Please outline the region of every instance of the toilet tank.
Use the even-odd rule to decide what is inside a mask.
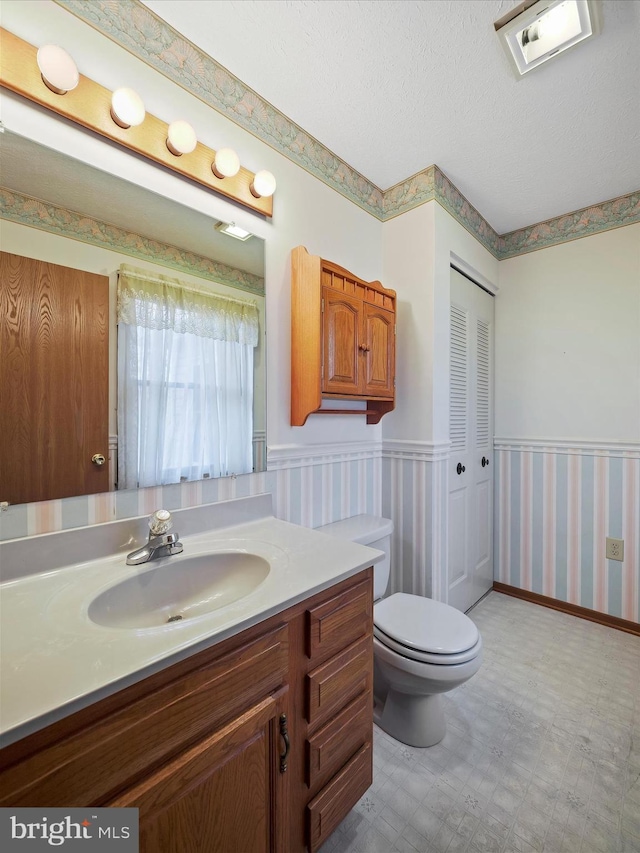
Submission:
[[[393,529],[393,521],[387,518],[365,514],[361,514],[317,528],[318,531],[332,536],[372,547],[385,553],[385,558],[374,566],[374,600],[382,598],[386,591],[390,575],[390,558],[391,536]]]

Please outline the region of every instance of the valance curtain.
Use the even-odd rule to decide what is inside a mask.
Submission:
[[[250,472],[252,467],[253,403],[253,349],[258,344],[259,322],[257,306],[252,302],[197,290],[171,278],[149,274],[124,264],[119,273],[117,307],[118,335],[118,488],[132,488]]]

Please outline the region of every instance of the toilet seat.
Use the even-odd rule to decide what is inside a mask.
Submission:
[[[446,604],[419,596],[397,593],[374,605],[374,635],[380,643],[406,658],[420,662],[442,665],[452,665],[466,662],[476,657],[482,648],[482,642],[476,626],[466,615]]]

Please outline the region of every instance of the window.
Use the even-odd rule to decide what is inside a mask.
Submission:
[[[252,468],[253,410],[253,352],[258,340],[258,309],[253,302],[230,298],[213,293],[195,290],[164,276],[155,277],[123,265],[118,281],[118,487],[133,488],[251,472]]]

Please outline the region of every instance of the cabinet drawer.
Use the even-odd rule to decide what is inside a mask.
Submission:
[[[348,702],[361,693],[366,692],[371,696],[373,668],[373,646],[371,637],[365,637],[344,651],[308,674],[306,686],[307,700],[307,721],[312,726],[324,722],[331,713],[341,709]]]
[[[211,661],[176,678],[163,687],[128,704],[125,697],[120,709],[98,718],[90,725],[0,772],[0,805],[66,807],[101,804],[126,784],[133,784],[137,779],[231,718],[288,681],[288,626],[280,625],[267,633],[228,652]]]
[[[365,743],[370,743],[372,739],[373,721],[373,704],[370,694],[362,694],[322,728],[307,740],[307,759],[306,766],[308,787],[316,790],[324,785]]]
[[[313,661],[320,661],[345,648],[361,636],[373,633],[373,603],[372,582],[368,579],[343,592],[324,603],[308,610],[307,631],[307,655]]]
[[[314,853],[319,848],[371,785],[372,781],[372,748],[370,743],[364,745],[348,763],[332,780],[307,806],[307,841],[310,853]]]

